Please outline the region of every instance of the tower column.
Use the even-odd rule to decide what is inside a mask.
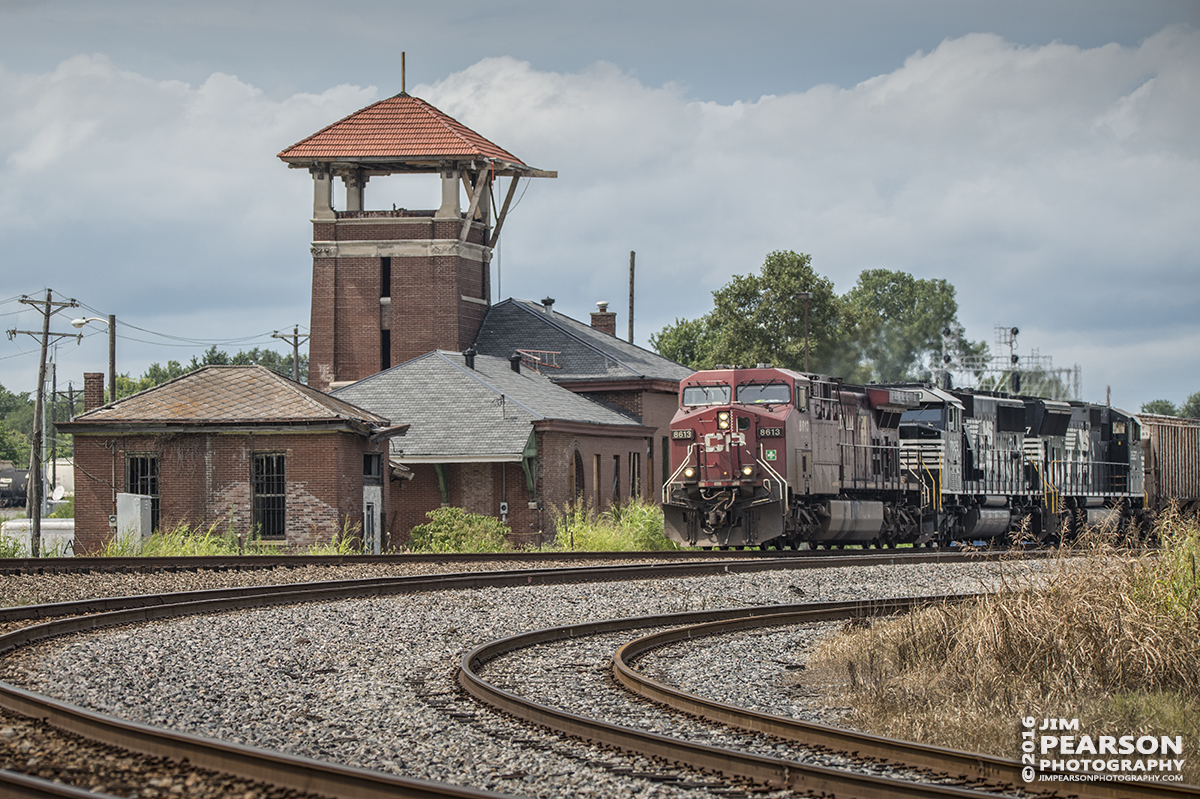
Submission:
[[[346,188],[346,211],[359,212],[365,210],[364,199],[364,192],[368,177],[361,169],[342,177]]]
[[[435,215],[435,219],[459,219],[461,214],[459,200],[459,176],[458,169],[452,166],[448,166],[441,171],[441,204]]]
[[[326,168],[315,167],[309,170],[314,180],[314,194],[313,219],[330,220],[336,218],[332,205],[332,176]]]

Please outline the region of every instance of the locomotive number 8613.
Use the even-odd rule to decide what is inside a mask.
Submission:
[[[1081,525],[1134,520],[1146,510],[1139,419],[1107,406],[980,392],[942,390],[923,385],[845,385],[838,379],[760,365],[754,368],[730,367],[698,372],[681,382],[680,405],[671,424],[670,474],[662,495],[668,537],[685,545],[709,547],[749,546],[946,545],[959,541],[1004,539],[1023,528],[1039,540],[1052,541],[1074,533]]]

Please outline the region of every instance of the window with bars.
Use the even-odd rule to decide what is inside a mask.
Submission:
[[[281,453],[256,453],[254,456],[252,490],[253,502],[253,522],[263,540],[280,540],[286,538],[286,498],[285,455]]]
[[[152,520],[152,530],[158,530],[160,505],[159,490],[159,459],[157,454],[134,454],[126,456],[125,492],[129,493],[152,497],[151,508]]]

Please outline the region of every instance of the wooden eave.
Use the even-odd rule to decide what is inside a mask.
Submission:
[[[55,425],[60,431],[76,435],[182,434],[193,433],[240,434],[244,433],[265,434],[347,432],[371,438],[395,428],[379,429],[354,420],[263,420],[244,419],[240,420],[186,420],[175,422],[160,420],[116,420],[108,421],[94,420],[59,422]],[[387,436],[401,435],[408,430],[408,425],[398,425],[404,430]]]
[[[353,159],[300,157],[281,158],[290,168],[301,169],[323,168],[336,172],[361,171],[369,176],[384,176],[394,174],[439,173],[450,163],[460,168],[467,164],[473,171],[494,170],[495,175],[504,177],[557,178],[557,170],[543,170],[517,163],[477,156],[466,156],[459,154],[396,158],[384,156],[358,157]]]
[[[562,432],[583,435],[628,438],[645,438],[652,437],[657,429],[640,425],[629,425],[609,424],[552,419],[543,419],[533,421],[533,429],[538,432]]]
[[[656,378],[635,378],[623,380],[600,379],[592,380],[585,378],[577,379],[555,380],[556,384],[577,393],[592,392],[635,391],[653,391],[674,394],[678,394],[680,382]]]

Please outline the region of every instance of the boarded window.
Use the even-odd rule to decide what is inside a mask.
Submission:
[[[630,470],[629,487],[629,494],[631,499],[637,499],[642,497],[640,453],[635,452],[629,454],[629,466]]]
[[[620,479],[620,474],[621,468],[619,455],[613,455],[612,504],[619,505],[621,500]]]
[[[129,493],[152,497],[152,530],[158,530],[160,505],[159,488],[159,457],[155,454],[126,455],[126,470],[125,491]]]
[[[253,523],[263,540],[280,540],[285,538],[286,481],[285,476],[285,456],[280,453],[255,453],[254,458],[253,487]]]

